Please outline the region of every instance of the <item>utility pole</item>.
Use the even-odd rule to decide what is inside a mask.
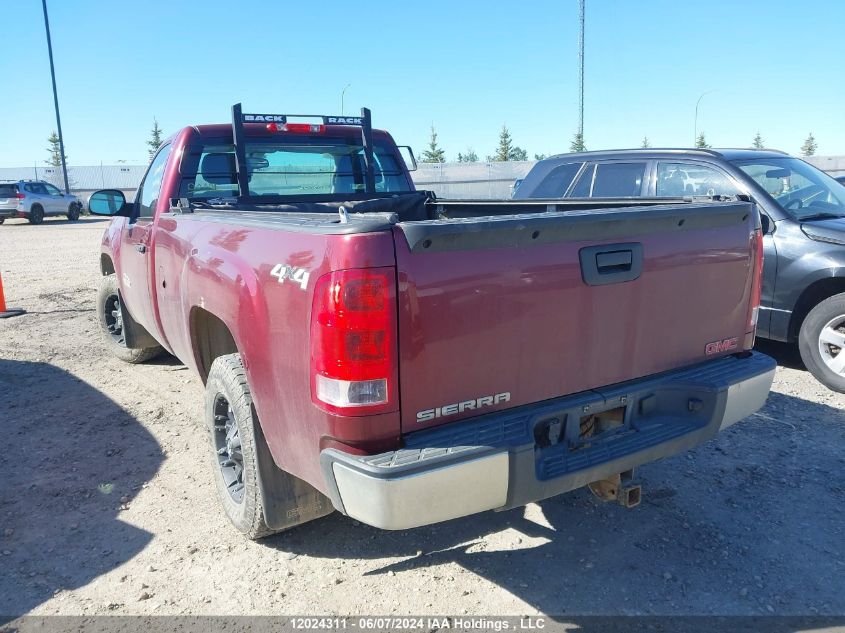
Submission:
[[[583,143],[584,127],[584,51],[585,29],[585,0],[579,0],[579,21],[580,25],[579,36],[579,116],[578,133]]]
[[[58,100],[54,67],[50,32],[47,9],[46,0],[42,0],[42,3],[47,40],[54,101],[57,124],[57,129],[63,174],[65,193],[70,193],[69,188],[62,131],[60,119]]]

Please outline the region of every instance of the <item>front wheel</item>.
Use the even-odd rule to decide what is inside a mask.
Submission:
[[[68,221],[77,221],[80,216],[80,209],[79,205],[75,204],[71,204],[68,209],[67,216]]]
[[[159,346],[148,348],[128,348],[126,344],[123,317],[123,310],[118,289],[117,279],[115,273],[101,278],[97,295],[97,311],[101,334],[106,345],[115,356],[125,362],[132,364],[142,363],[155,357],[162,353],[163,349]]]
[[[0,225],[4,224],[5,218],[0,218]]]
[[[829,298],[821,302],[810,311],[802,324],[799,335],[799,348],[803,362],[812,375],[823,384],[835,391],[845,394],[845,292]]]
[[[218,357],[213,361],[207,380],[205,398],[205,417],[209,432],[213,472],[219,499],[227,516],[233,525],[249,539],[258,539],[274,533],[267,525],[264,517],[261,492],[258,480],[258,466],[254,425],[258,424],[254,411],[253,402],[240,355],[236,353]]]

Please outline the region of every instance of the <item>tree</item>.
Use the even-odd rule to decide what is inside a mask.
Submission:
[[[546,154],[541,154],[535,153],[534,155],[534,159],[540,161],[540,160],[544,160],[547,157]]]
[[[811,156],[815,154],[818,148],[817,142],[816,142],[812,133],[811,132],[804,142],[801,148],[801,154],[806,157],[807,156]]]
[[[754,137],[752,146],[756,149],[764,149],[765,145],[762,137],[759,130]]]
[[[498,147],[494,155],[487,157],[488,161],[496,162],[515,161],[522,161],[527,160],[527,151],[513,144],[513,140],[507,127],[504,123],[500,132]]]
[[[468,148],[465,153],[458,153],[457,158],[457,162],[478,162],[479,159],[477,154],[472,148]]]
[[[704,149],[712,147],[706,142],[705,134],[702,131],[698,136],[696,140],[695,147]]]
[[[433,125],[431,127],[431,133],[429,145],[427,149],[423,151],[421,158],[421,162],[430,163],[445,163],[445,153],[443,149],[438,146],[437,139],[437,134]]]
[[[651,146],[650,142],[647,136],[644,136],[640,147],[643,148],[650,148]]]
[[[570,152],[583,152],[587,151],[582,132],[577,132],[574,136],[570,146]]]
[[[148,151],[150,159],[154,157],[160,147],[162,140],[162,131],[156,119],[154,117],[154,125],[152,129],[150,139],[146,142],[150,149]]]
[[[55,167],[60,167],[62,164],[62,156],[59,138],[55,130],[47,139],[49,144],[47,150],[49,153],[49,157],[47,161],[44,161],[49,165]],[[64,162],[67,163],[67,156],[65,153],[64,158]]]

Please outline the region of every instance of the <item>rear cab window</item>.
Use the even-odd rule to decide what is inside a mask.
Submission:
[[[365,192],[364,148],[360,141],[349,138],[290,137],[247,138],[245,149],[250,196],[269,196],[348,194]],[[216,140],[208,140],[190,145],[182,159],[180,195],[191,198],[237,197],[238,192],[234,146],[229,140]],[[388,143],[376,141],[373,146],[374,171],[376,192],[405,192],[412,191],[399,158]]]

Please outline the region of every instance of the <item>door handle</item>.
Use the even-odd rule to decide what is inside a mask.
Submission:
[[[146,245],[142,244],[139,244],[135,245],[135,248],[138,252],[143,254],[146,253]]]

